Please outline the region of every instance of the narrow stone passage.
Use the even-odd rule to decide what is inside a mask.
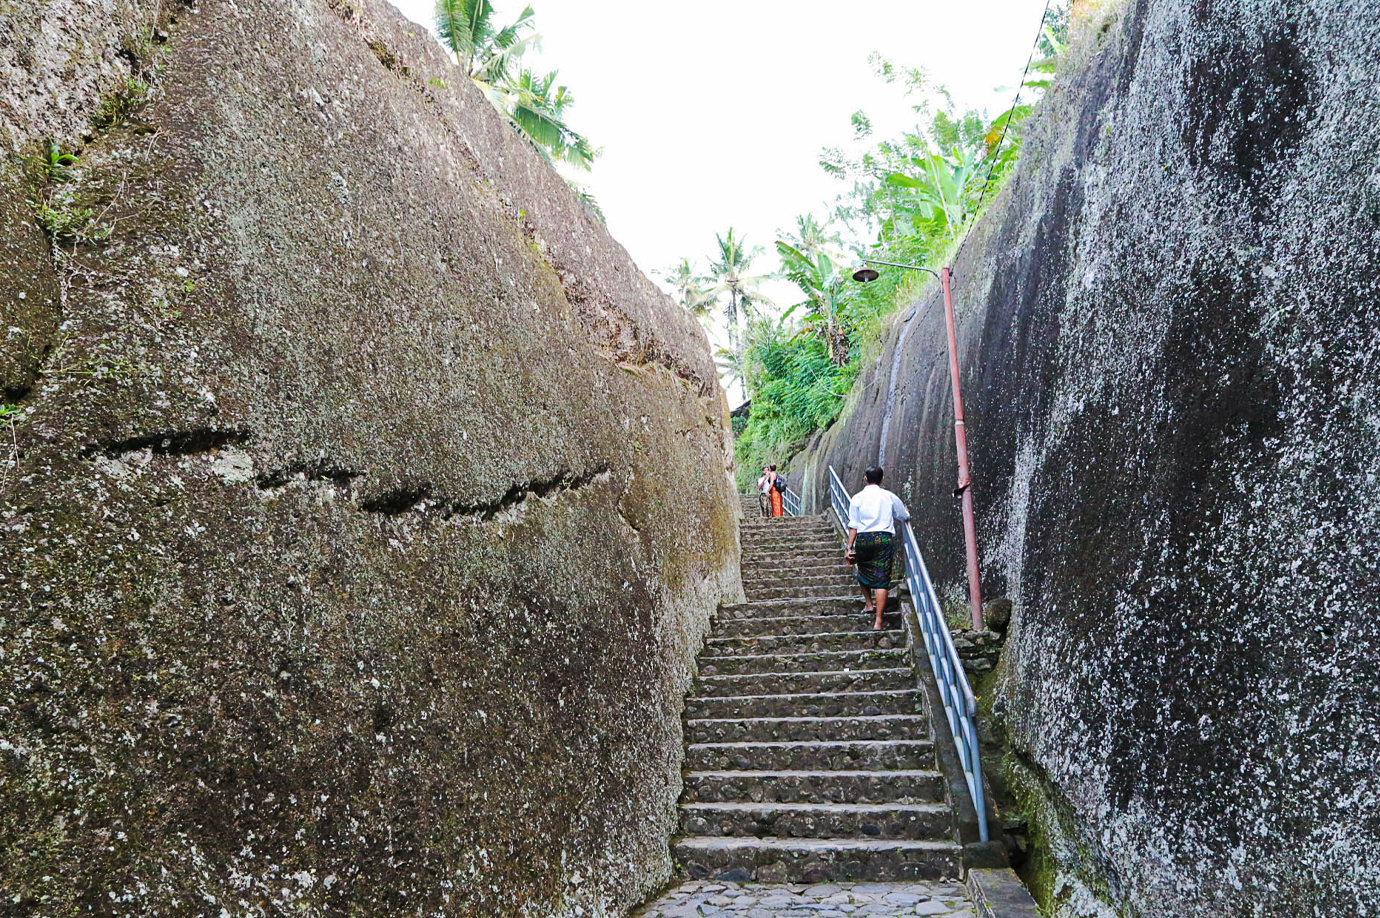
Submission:
[[[872,632],[834,530],[824,517],[761,519],[753,499],[744,498],[742,568],[747,603],[722,606],[699,662],[699,676],[685,705],[686,773],[674,859],[678,876],[688,881],[648,908],[646,918],[744,913],[752,918],[792,916],[965,914],[966,897],[955,879],[961,874],[961,851],[953,839],[953,824],[898,611],[886,614],[883,631]]]

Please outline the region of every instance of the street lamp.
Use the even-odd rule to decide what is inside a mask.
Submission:
[[[961,496],[966,546],[970,609],[973,627],[980,631],[983,626],[979,571],[972,494],[960,384],[955,321],[950,287],[951,269],[946,266],[937,272],[925,267],[863,258],[866,263],[927,272],[940,280],[943,292],[948,340],[948,349],[955,418],[955,436],[959,478],[955,496]],[[853,273],[853,280],[866,284],[881,276],[874,268],[863,266]]]

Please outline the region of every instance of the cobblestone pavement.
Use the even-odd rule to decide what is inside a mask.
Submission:
[[[939,915],[948,918],[976,918],[962,886],[943,883],[926,884],[909,882],[875,883],[790,884],[786,885],[748,883],[740,884],[709,881],[692,881],[677,887],[635,915],[639,918],[741,918],[895,918]]]

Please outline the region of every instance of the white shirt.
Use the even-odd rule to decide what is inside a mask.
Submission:
[[[896,495],[880,486],[869,484],[852,497],[849,504],[848,527],[860,533],[869,532],[887,532],[895,534],[894,520],[906,521],[911,517],[901,501]]]
[[[758,482],[760,491],[763,494],[769,494],[773,488],[772,482],[765,476],[760,477]]]

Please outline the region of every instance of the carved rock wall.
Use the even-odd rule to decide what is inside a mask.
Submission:
[[[1056,915],[1323,916],[1380,912],[1380,800],[1369,778],[1380,766],[1376,603],[1380,598],[1380,336],[1380,157],[1364,138],[1379,115],[1380,21],[1366,5],[1338,0],[1137,0],[1082,45],[1033,124],[1019,171],[957,255],[954,288],[986,594],[1016,600],[996,707],[1021,761],[1066,817]],[[961,606],[964,571],[943,318],[937,289],[899,316],[877,365],[864,373],[847,416],[795,458],[815,507],[824,506],[829,463],[855,488],[877,452],[895,362],[895,405],[884,464],[917,518],[917,532],[942,591]]]
[[[724,401],[702,331],[648,281],[535,150],[515,134],[424,31],[378,0],[0,1],[3,58],[0,301],[10,334],[0,372],[19,417],[5,420],[0,505],[0,892],[6,914],[278,914],[617,915],[666,878],[682,749],[679,706],[713,608],[741,595]],[[80,159],[44,167],[49,140]]]

